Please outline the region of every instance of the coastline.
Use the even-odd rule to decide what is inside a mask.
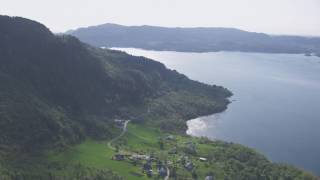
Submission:
[[[217,53],[221,52],[236,53],[242,53],[261,54],[276,54],[283,55],[287,54],[294,55],[300,55],[308,57],[316,57],[320,58],[320,54],[315,53],[311,53],[313,54],[307,56],[306,53],[290,52],[275,52],[257,51],[247,51],[233,50],[227,51],[229,50],[219,50],[205,51],[201,51],[183,50],[162,49],[150,48],[132,47],[123,47],[125,46],[119,47],[110,47],[102,46],[99,48],[106,49],[122,51],[128,53],[130,53],[123,50],[124,49],[134,49],[147,51],[164,52],[168,52],[187,53],[200,53],[198,54],[205,53]]]

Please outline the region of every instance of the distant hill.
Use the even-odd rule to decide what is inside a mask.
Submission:
[[[308,55],[312,55],[312,54],[320,56],[320,37],[283,36],[275,36],[262,33],[249,32],[231,28],[171,28],[148,26],[125,26],[113,24],[102,24],[104,25],[93,26],[85,28],[81,28],[72,31],[68,31],[67,34],[71,34],[77,37],[82,41],[98,47],[127,47],[140,48],[150,50],[161,50],[191,52],[204,52],[227,51],[258,52],[273,53],[300,53]]]

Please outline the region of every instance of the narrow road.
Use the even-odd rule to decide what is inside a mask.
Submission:
[[[167,168],[167,176],[163,179],[165,180],[169,180],[170,175],[170,171],[168,167]]]
[[[112,146],[112,143],[116,141],[122,137],[123,136],[124,136],[127,131],[127,126],[130,121],[131,120],[127,120],[127,122],[126,120],[123,126],[122,131],[119,135],[108,142],[108,147],[114,150],[115,150],[115,147]],[[167,176],[163,179],[165,180],[169,180],[170,175],[170,171],[168,167],[167,168]]]
[[[131,120],[127,120],[127,122],[126,120],[122,129],[122,132],[119,134],[121,135],[119,135],[108,142],[108,147],[114,150],[115,150],[115,147],[112,146],[112,143],[116,141],[122,137],[127,131],[127,125],[130,121]]]

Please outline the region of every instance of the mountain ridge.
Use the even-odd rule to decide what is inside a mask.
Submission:
[[[228,51],[256,52],[275,53],[288,53],[312,55],[320,56],[320,37],[310,37],[290,35],[269,35],[265,33],[250,32],[234,28],[212,27],[196,27],[192,28],[148,26],[149,25],[137,26],[126,26],[110,23],[106,23],[106,24],[91,26],[66,32],[67,34],[71,34],[77,37],[81,40],[92,45],[100,47],[125,47],[140,48],[150,50],[171,51],[194,52],[205,52]]]

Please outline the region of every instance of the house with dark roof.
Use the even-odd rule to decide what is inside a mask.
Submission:
[[[192,171],[194,167],[193,163],[191,162],[187,162],[184,166],[188,171]]]
[[[167,168],[163,166],[162,167],[158,169],[159,176],[164,177],[168,176],[167,175]]]
[[[207,176],[206,175],[205,180],[214,180],[214,177],[212,176]]]
[[[115,154],[112,158],[112,160],[116,160],[121,161],[125,159],[125,156],[121,154]]]
[[[147,161],[144,165],[143,163],[143,171],[147,172],[148,170],[152,170],[152,162],[151,161]]]

